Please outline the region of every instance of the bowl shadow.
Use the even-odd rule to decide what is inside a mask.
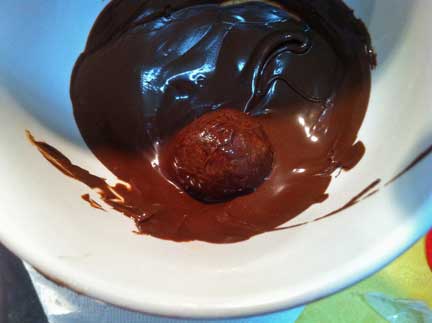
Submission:
[[[366,23],[370,29],[373,45],[377,54],[378,64],[378,73],[385,70],[385,68],[392,58],[393,54],[397,51],[404,39],[405,33],[412,19],[411,18],[413,14],[414,1],[399,0],[385,1],[368,0],[366,3],[370,3],[369,5],[365,4],[364,6],[369,7],[369,16],[366,21]],[[385,16],[381,15],[385,12]]]
[[[420,160],[414,166],[389,185],[395,202],[408,214],[413,214],[425,206],[428,201],[432,199],[432,151],[428,151],[430,152]],[[406,167],[413,163],[413,161],[423,153],[432,148],[432,132],[426,136],[418,140],[417,145],[412,150],[402,167],[401,172],[405,166]],[[432,209],[427,211],[430,212],[429,217],[432,213]]]
[[[69,88],[70,76],[77,58],[84,47],[88,33],[94,21],[101,9],[105,6],[107,2],[81,0],[73,1],[51,0],[36,0],[26,1],[4,0],[0,2],[0,12],[8,13],[0,19],[0,86],[4,87],[13,97],[24,111],[32,116],[45,127],[75,144],[83,145],[80,134],[75,124],[72,111],[72,106],[69,96]]]

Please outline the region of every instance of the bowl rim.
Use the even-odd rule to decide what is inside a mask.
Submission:
[[[329,277],[325,280],[321,280],[319,285],[308,290],[306,289],[294,296],[284,297],[284,293],[280,293],[275,297],[262,297],[266,302],[252,302],[247,305],[237,304],[210,306],[179,303],[178,304],[166,303],[162,301],[156,302],[142,298],[138,300],[131,300],[105,288],[85,279],[80,279],[57,258],[48,254],[33,254],[30,248],[13,239],[13,235],[4,234],[7,230],[0,231],[0,241],[7,248],[33,267],[46,278],[61,287],[67,288],[77,293],[123,309],[156,316],[187,319],[219,319],[247,317],[272,313],[291,309],[331,295],[351,286],[375,273],[390,263],[407,250],[427,233],[432,225],[432,217],[428,226],[420,221],[408,220],[402,222],[391,232],[380,238],[379,245],[372,253],[364,253],[349,263],[338,268],[337,277]],[[425,214],[432,209],[432,195],[415,211]],[[255,299],[261,299],[259,295],[255,295]]]

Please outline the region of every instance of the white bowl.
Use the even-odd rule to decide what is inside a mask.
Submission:
[[[289,308],[327,295],[356,282],[382,267],[406,249],[432,226],[432,159],[426,159],[392,185],[382,188],[378,194],[328,219],[293,229],[260,235],[248,241],[232,245],[215,245],[203,243],[175,243],[130,233],[134,228],[130,220],[116,213],[104,213],[90,208],[78,198],[88,189],[54,169],[25,138],[24,131],[29,128],[36,137],[59,148],[77,163],[99,175],[112,176],[91,154],[83,142],[74,122],[68,92],[70,74],[75,60],[85,44],[87,34],[95,18],[106,3],[98,0],[65,1],[61,0],[1,0],[0,12],[5,13],[0,21],[0,117],[2,130],[0,138],[0,175],[2,186],[0,194],[0,239],[6,246],[47,275],[78,291],[119,306],[155,314],[182,317],[220,317],[249,315]],[[374,71],[371,103],[359,136],[367,146],[366,156],[356,168],[332,182],[329,201],[312,208],[292,221],[293,225],[339,207],[377,178],[389,179],[411,161],[432,142],[432,105],[430,101],[432,89],[432,44],[430,40],[432,0],[350,0],[350,4],[369,26],[379,58],[378,68]]]

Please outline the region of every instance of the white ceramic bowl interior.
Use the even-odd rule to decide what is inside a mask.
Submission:
[[[112,178],[111,174],[93,157],[85,145],[74,122],[68,93],[70,73],[95,18],[106,3],[99,0],[29,0],[25,1],[1,0],[0,5],[0,114],[1,125],[0,146],[0,239],[8,247],[41,271],[83,293],[114,304],[149,313],[181,317],[217,317],[249,315],[289,308],[325,296],[349,285],[376,271],[398,255],[426,232],[432,225],[432,159],[426,159],[395,183],[366,200],[326,220],[289,230],[264,234],[248,241],[232,245],[216,245],[198,242],[176,243],[133,234],[134,227],[131,221],[116,212],[104,213],[89,207],[79,197],[89,190],[54,169],[25,138],[24,131],[29,128],[37,138],[56,146],[76,163],[99,175]],[[432,0],[350,0],[350,4],[368,25],[378,54],[379,64],[373,75],[372,95],[367,116],[359,136],[367,148],[366,156],[355,169],[338,177],[330,187],[330,199],[323,204],[315,206],[294,220],[292,224],[309,220],[341,206],[377,178],[389,179],[411,161],[432,142],[432,109],[430,101],[432,89],[432,44],[430,40]]]

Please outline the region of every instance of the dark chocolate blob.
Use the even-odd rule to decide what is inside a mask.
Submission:
[[[217,243],[241,241],[276,228],[327,197],[326,192],[336,169],[349,170],[358,163],[365,151],[363,144],[355,141],[369,103],[370,73],[375,61],[367,29],[340,0],[285,0],[275,1],[279,6],[256,2],[222,6],[223,1],[178,0],[174,1],[114,0],[103,11],[90,34],[85,51],[78,60],[72,77],[71,93],[76,121],[84,139],[95,156],[120,179],[127,184],[114,187],[76,167],[50,147],[44,154],[55,152],[68,168],[68,175],[96,188],[105,202],[135,220],[140,233],[177,241],[200,240]],[[180,130],[204,114],[222,108],[238,109],[259,120],[273,148],[273,169],[270,176],[254,192],[222,203],[206,204],[191,197],[164,175],[164,150]]]

